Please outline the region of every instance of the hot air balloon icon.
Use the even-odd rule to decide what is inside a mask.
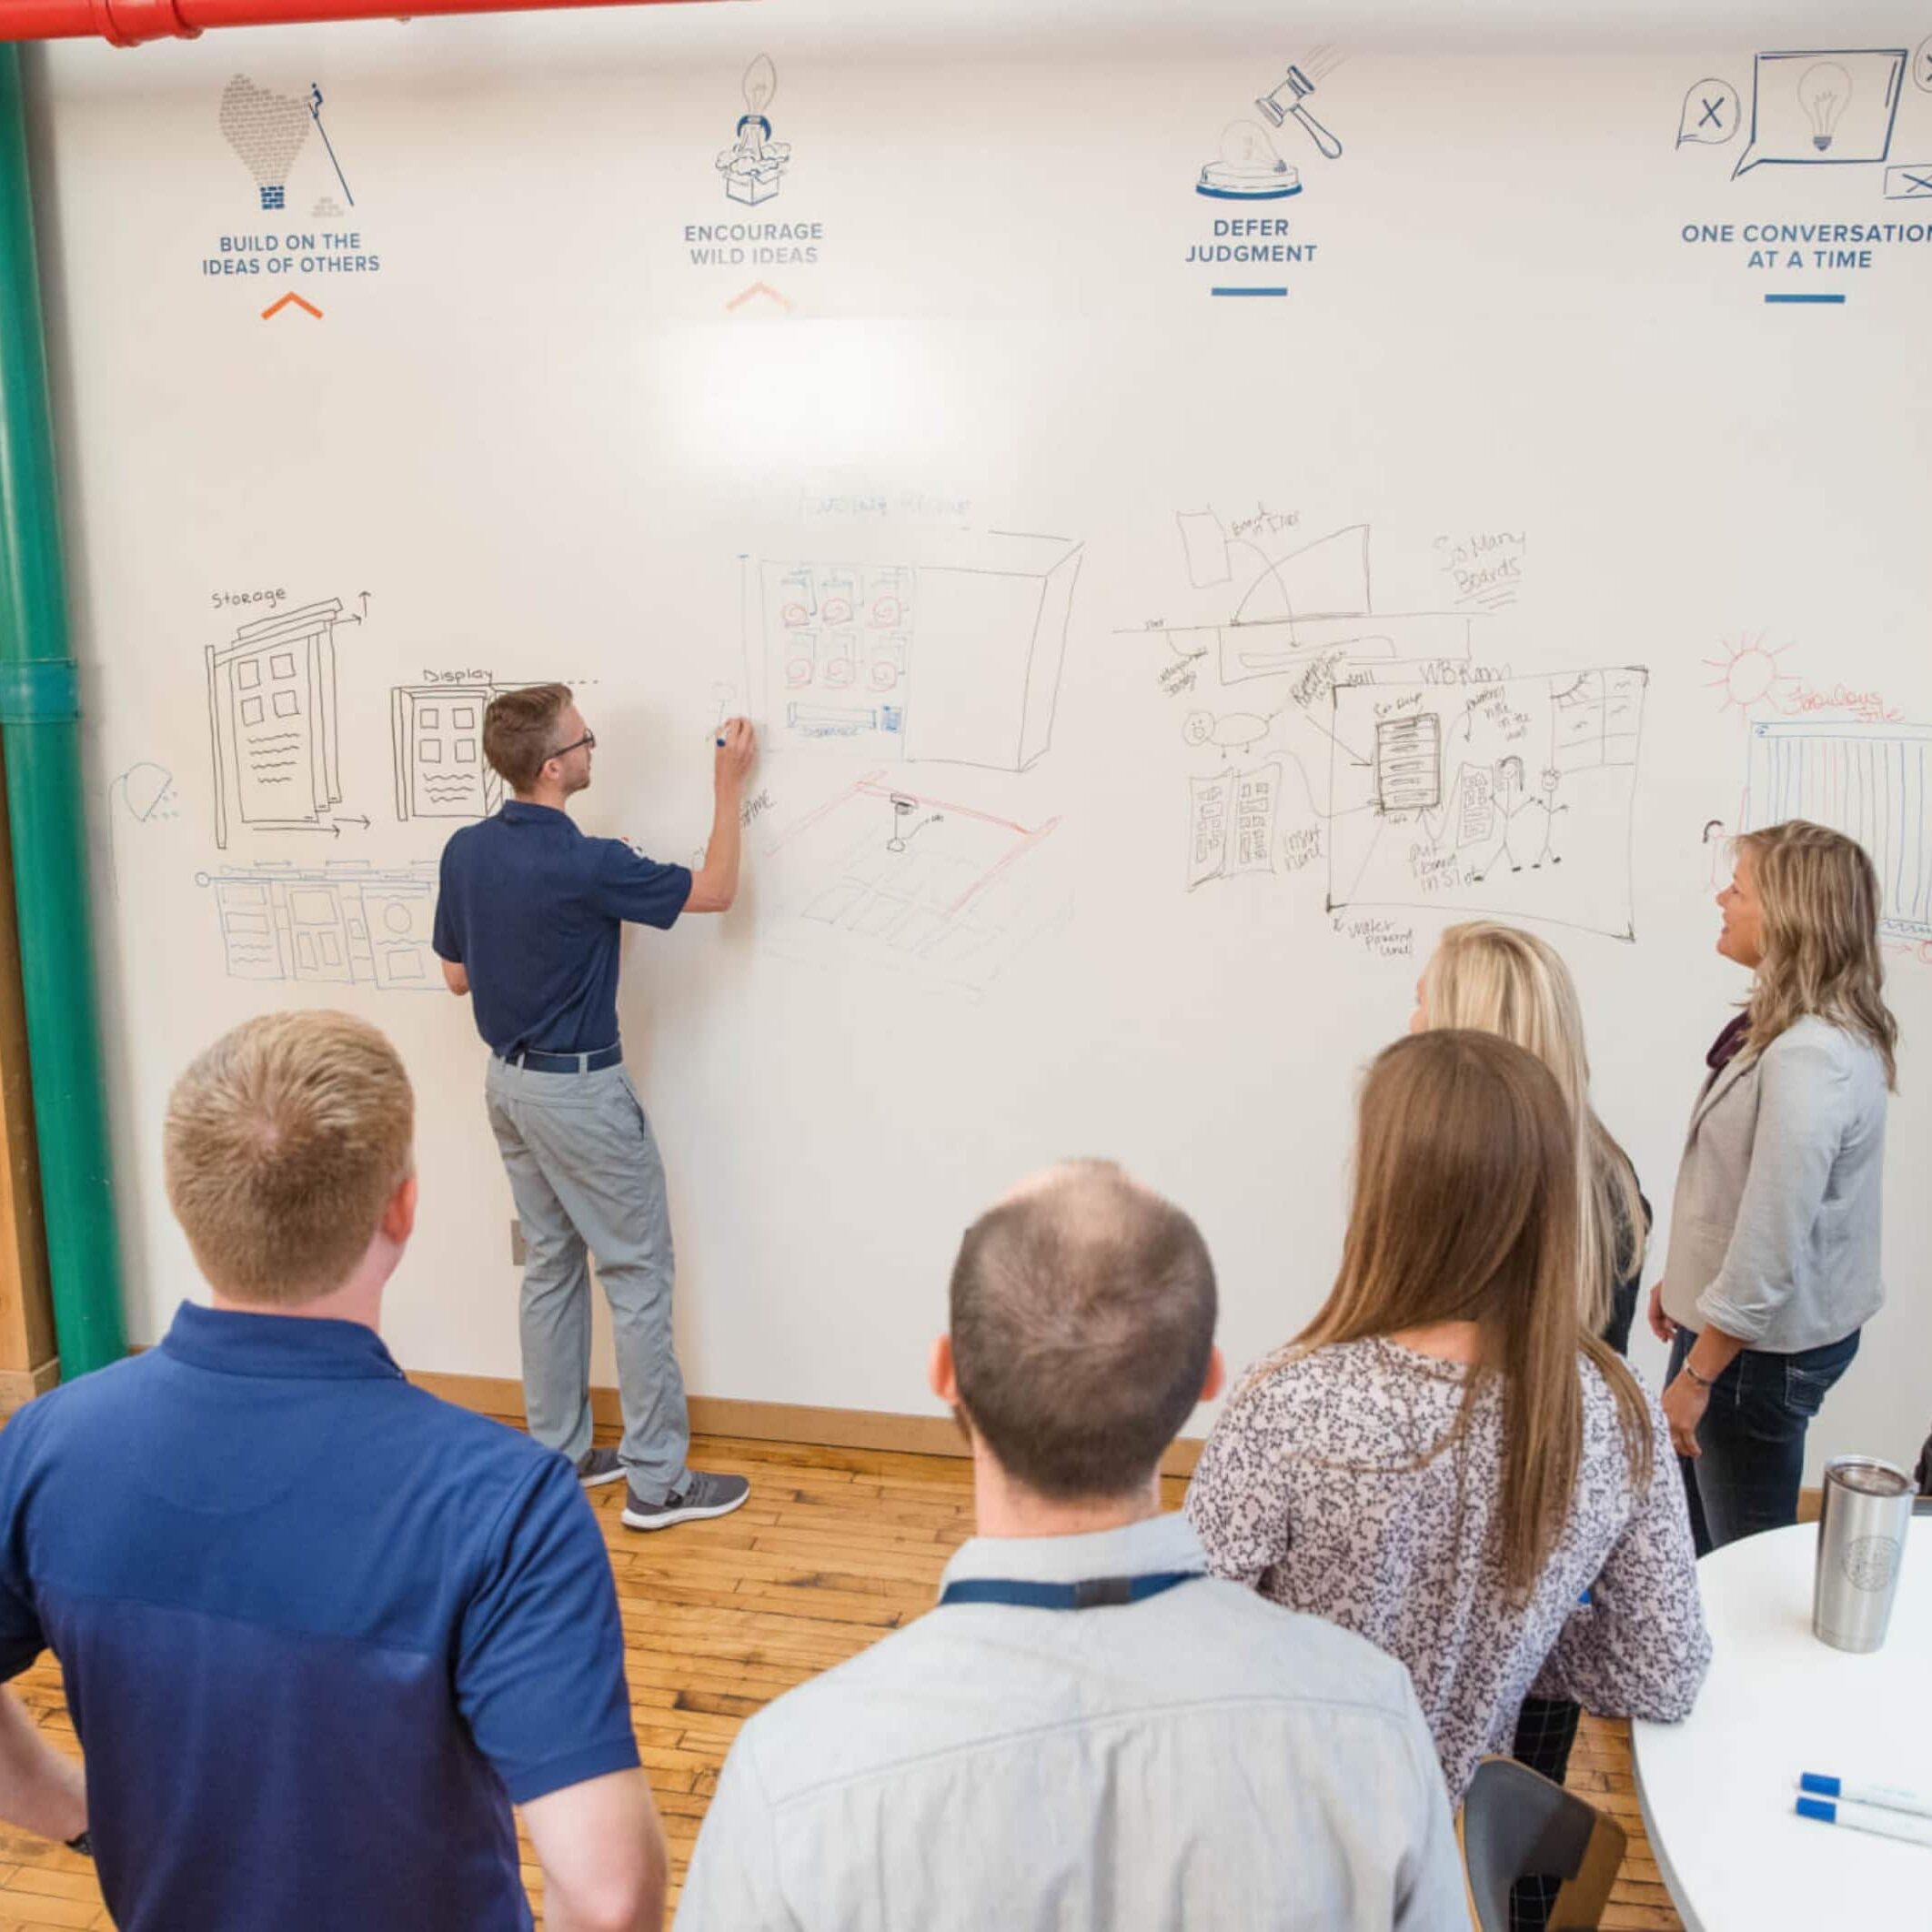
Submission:
[[[259,87],[247,75],[236,74],[223,91],[219,113],[220,130],[257,184],[263,210],[284,209],[287,176],[307,136],[313,116],[305,102]]]
[[[760,55],[748,66],[741,89],[748,111],[738,121],[734,144],[718,155],[716,164],[729,197],[753,206],[777,196],[792,150],[790,143],[771,140],[771,124],[765,112],[778,86],[775,66],[768,55]]]

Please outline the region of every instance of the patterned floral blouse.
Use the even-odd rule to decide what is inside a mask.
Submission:
[[[1710,1660],[1682,1483],[1660,1410],[1646,1392],[1655,1444],[1652,1480],[1641,1492],[1631,1481],[1615,1398],[1600,1370],[1582,1357],[1585,1447],[1571,1517],[1525,1605],[1509,1604],[1491,1530],[1502,1487],[1501,1390],[1493,1379],[1478,1394],[1462,1439],[1417,1468],[1407,1466],[1450,1434],[1470,1370],[1378,1339],[1328,1345],[1255,1376],[1233,1397],[1210,1434],[1185,1504],[1215,1573],[1253,1585],[1272,1600],[1354,1631],[1407,1664],[1441,1758],[1453,1804],[1458,1805],[1481,1756],[1507,1751],[1525,1694],[1572,1698],[1597,1714],[1673,1721],[1687,1715]]]

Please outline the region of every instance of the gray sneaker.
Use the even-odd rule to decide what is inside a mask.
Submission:
[[[593,1447],[586,1451],[576,1465],[580,1484],[586,1487],[599,1486],[624,1479],[626,1473],[615,1449]]]
[[[647,1531],[666,1528],[684,1522],[722,1516],[740,1507],[749,1497],[750,1481],[741,1475],[691,1472],[683,1489],[658,1504],[647,1504],[630,1488],[621,1519],[627,1527]]]

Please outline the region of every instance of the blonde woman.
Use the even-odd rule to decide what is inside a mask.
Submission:
[[[1685,1471],[1699,1551],[1795,1522],[1807,1424],[1857,1353],[1861,1329],[1884,1300],[1879,1267],[1882,1172],[1887,1095],[1895,1085],[1897,1027],[1883,999],[1877,931],[1880,899],[1876,871],[1863,849],[1841,833],[1794,820],[1739,838],[1716,950],[1755,973],[1749,1001],[1713,1044],[1679,1172],[1665,1273],[1649,1298],[1652,1329],[1674,1346],[1664,1407]]]
[[[1363,1635],[1407,1664],[1455,1804],[1484,1753],[1507,1748],[1529,1688],[1603,1712],[1670,1721],[1686,1715],[1709,1660],[1685,1504],[1660,1417],[1625,1364],[1578,1322],[1576,1160],[1570,1109],[1542,1062],[1494,1034],[1442,1029],[1399,1041],[1376,1060],[1360,1097],[1353,1202],[1341,1270],[1326,1303],[1293,1345],[1253,1370],[1211,1432],[1186,1506],[1214,1572]]]
[[[1582,1012],[1573,981],[1560,955],[1535,935],[1498,922],[1473,921],[1446,929],[1418,982],[1411,1032],[1434,1028],[1466,1028],[1498,1034],[1531,1052],[1551,1070],[1570,1113],[1577,1148],[1581,1244],[1580,1311],[1586,1332],[1603,1336],[1619,1354],[1625,1353],[1638,1299],[1642,1263],[1651,1216],[1630,1160],[1591,1108]]]

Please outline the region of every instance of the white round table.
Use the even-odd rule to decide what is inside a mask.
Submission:
[[[1824,1927],[1932,1927],[1932,1848],[1799,1817],[1794,1811],[1799,1773],[1812,1771],[1932,1794],[1932,1516],[1913,1521],[1886,1645],[1873,1655],[1846,1655],[1814,1638],[1810,1625],[1817,1527],[1809,1524],[1747,1538],[1707,1555],[1697,1566],[1715,1655],[1692,1715],[1680,1725],[1632,1725],[1636,1787],[1654,1855],[1689,1932],[1824,1932]]]

